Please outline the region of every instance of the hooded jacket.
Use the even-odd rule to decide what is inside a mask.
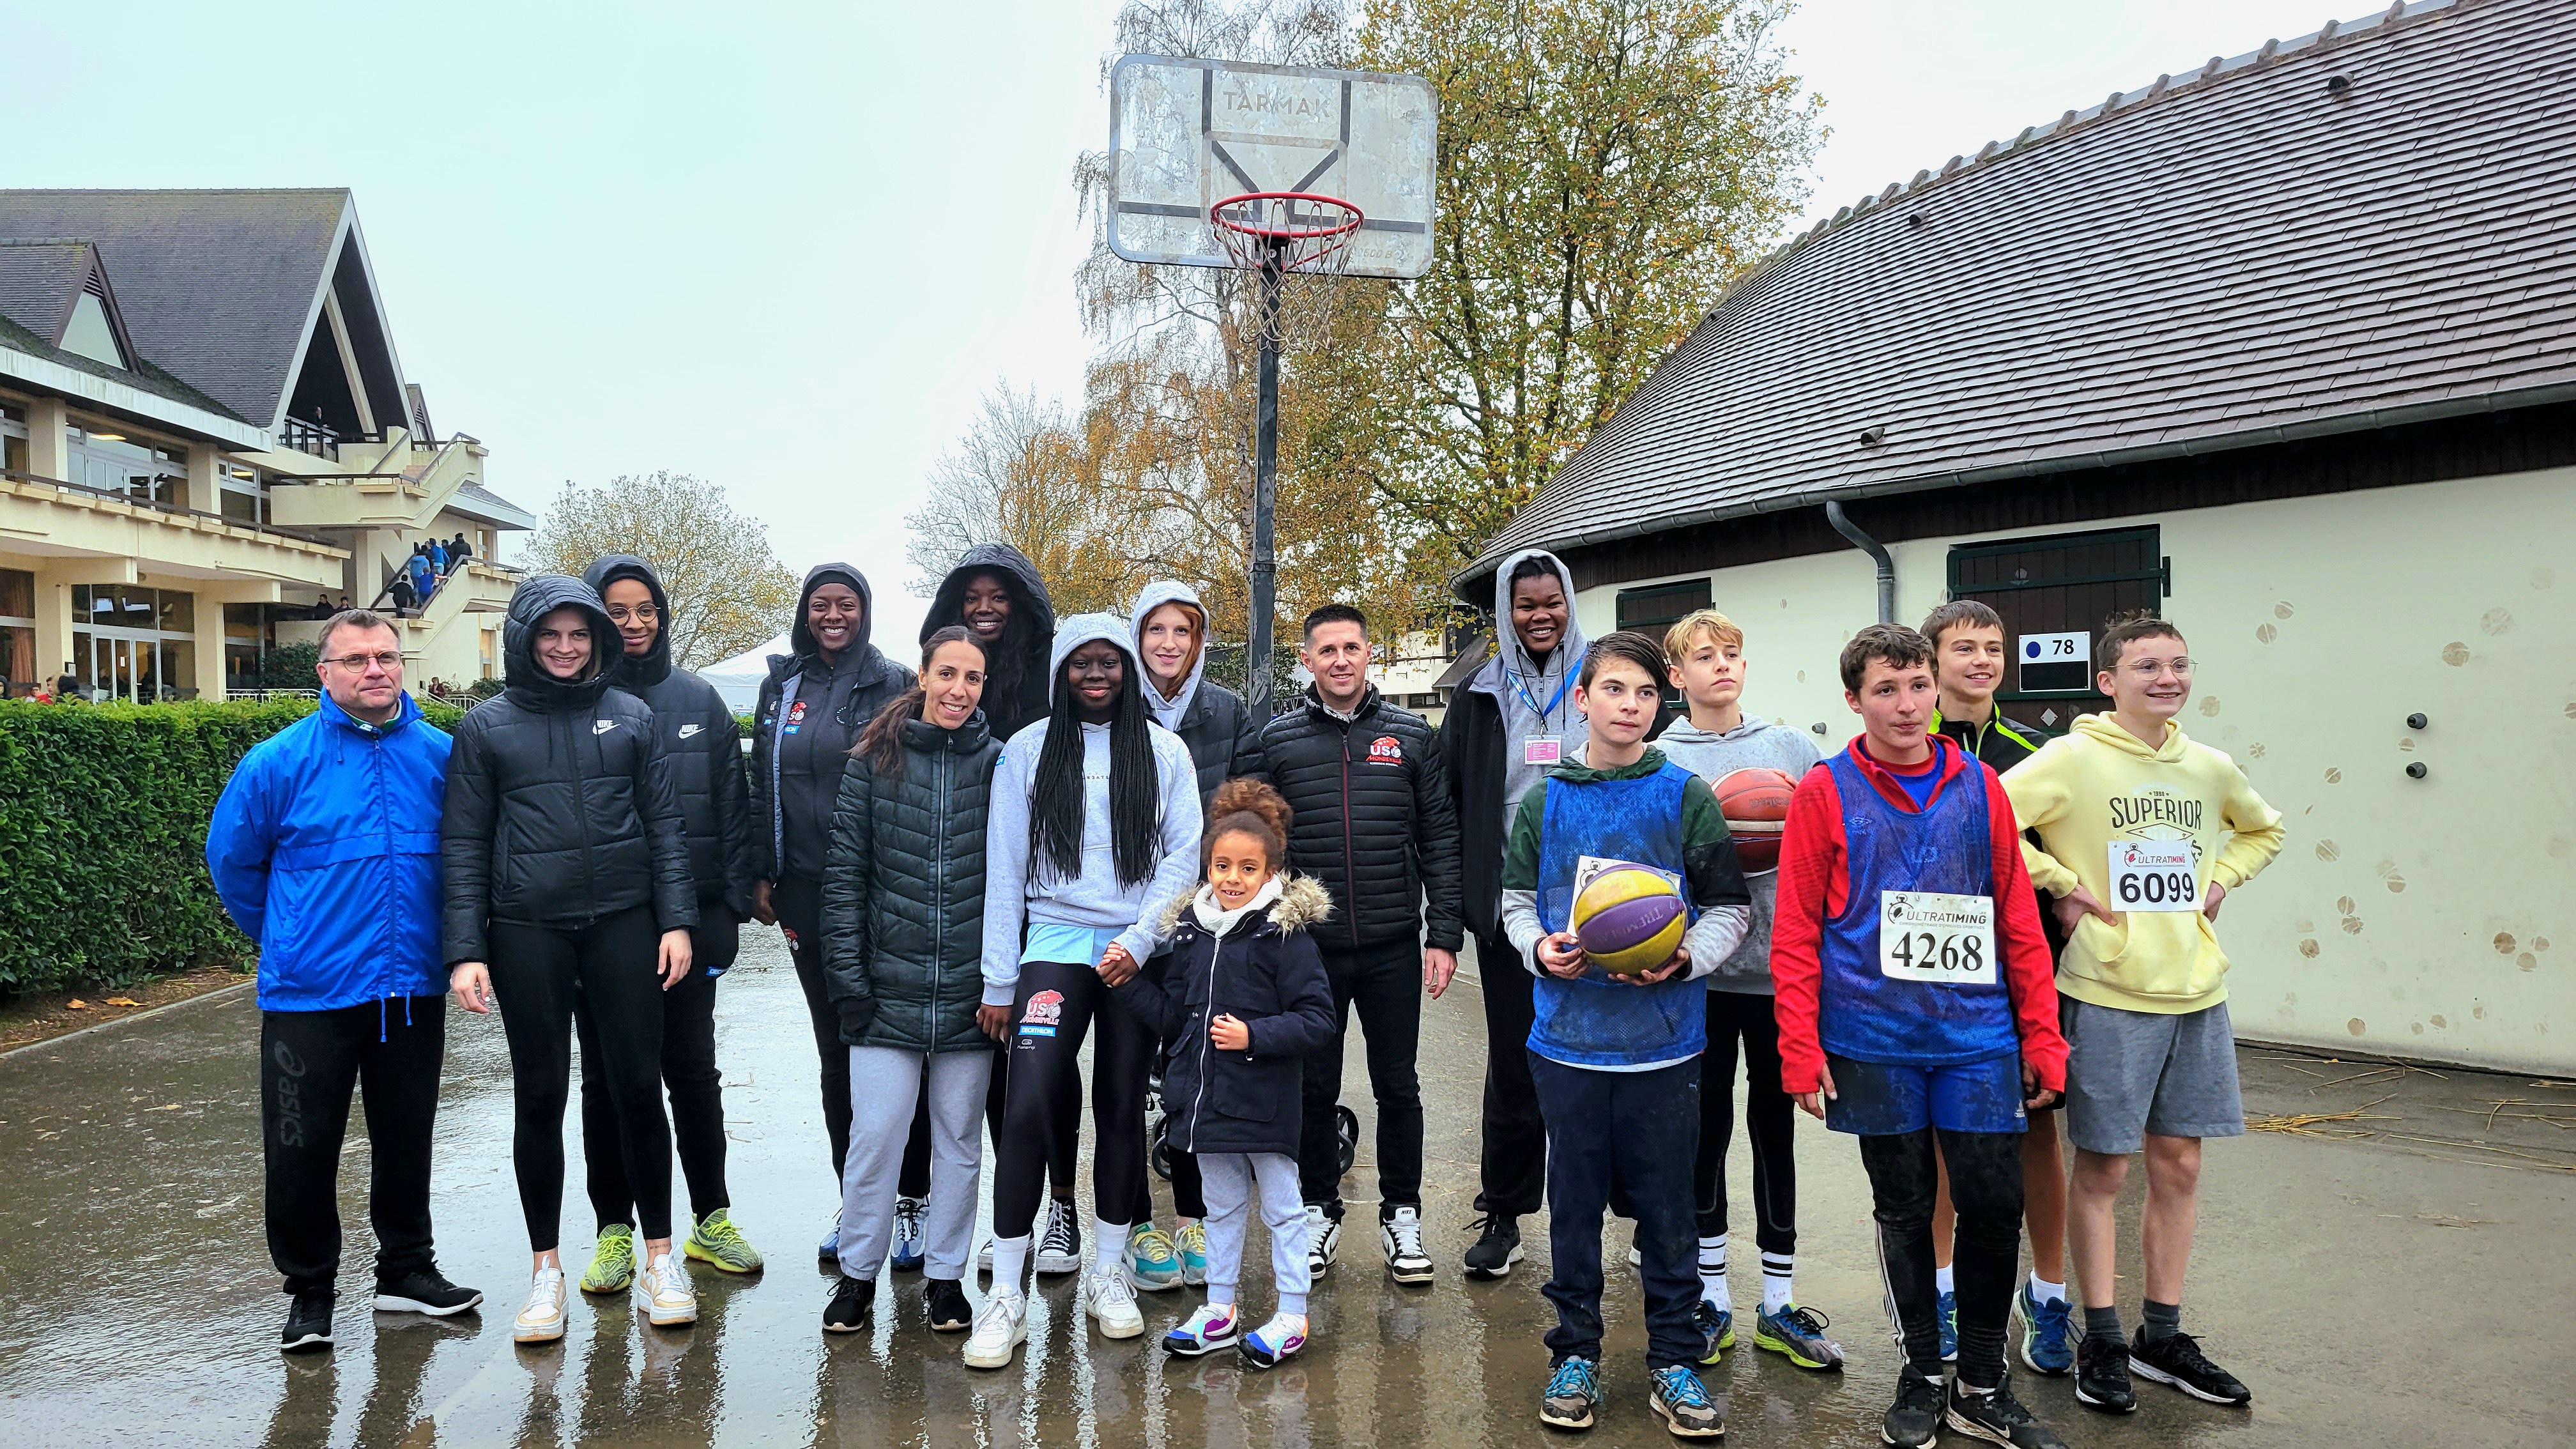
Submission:
[[[1713,786],[1736,769],[1777,768],[1795,781],[1821,761],[1823,755],[1809,736],[1750,713],[1743,715],[1735,728],[1721,733],[1702,730],[1686,716],[1679,717],[1657,738],[1657,746],[1667,758]],[[1709,989],[1754,994],[1770,994],[1772,987],[1769,962],[1770,936],[1776,889],[1776,869],[1746,876],[1751,895],[1751,920],[1743,940],[1708,978]]]
[[[841,774],[851,745],[880,708],[913,685],[913,672],[887,658],[871,642],[875,614],[869,581],[855,567],[837,562],[818,565],[807,574],[795,610],[790,655],[771,655],[755,708],[751,773],[753,874],[772,883],[790,875],[819,880],[824,871]],[[853,587],[863,605],[857,637],[834,661],[824,661],[807,621],[807,608],[812,594],[826,582]]]
[[[1217,788],[1230,778],[1260,776],[1263,772],[1259,724],[1240,695],[1220,685],[1205,683],[1207,612],[1194,590],[1183,582],[1164,581],[1147,584],[1131,612],[1131,636],[1141,660],[1147,618],[1157,609],[1177,602],[1198,615],[1200,643],[1196,658],[1177,695],[1163,697],[1149,674],[1142,675],[1145,703],[1156,721],[1179,736],[1192,756],[1203,813]]]
[[[838,1012],[842,1043],[930,1053],[992,1047],[975,1022],[980,998],[987,824],[994,769],[1002,750],[978,712],[955,731],[915,718],[902,725],[903,766],[899,775],[882,778],[867,757],[852,758],[843,774],[820,901],[826,989]]]
[[[653,711],[655,729],[672,764],[685,823],[692,874],[701,903],[722,901],[739,916],[748,915],[752,902],[752,823],[750,798],[737,721],[717,691],[696,674],[672,665],[669,640],[671,611],[666,591],[650,564],[630,555],[610,554],[593,561],[583,580],[603,596],[610,583],[629,578],[645,584],[662,621],[649,651],[638,657],[620,652],[610,674],[613,686],[641,698]]]
[[[253,747],[227,781],[212,817],[205,852],[214,886],[237,927],[259,944],[257,1000],[262,1011],[325,1011],[401,996],[435,996],[448,985],[440,956],[440,805],[452,743],[405,693],[396,718],[381,727],[351,717],[326,694],[316,711]]]
[[[1330,891],[1340,921],[1318,940],[1341,951],[1402,939],[1454,951],[1463,944],[1459,886],[1460,837],[1455,802],[1439,740],[1427,723],[1369,686],[1352,718],[1345,722],[1325,708],[1311,685],[1294,709],[1268,722],[1261,735],[1261,756],[1270,781],[1292,808],[1288,862]]]
[[[1084,807],[1082,873],[1068,880],[1039,867],[1031,837],[1032,801],[1038,764],[1054,720],[1044,717],[1009,739],[996,768],[987,833],[983,960],[984,1002],[1005,1007],[1014,1001],[1026,927],[1063,925],[1111,933],[1139,965],[1151,959],[1162,939],[1162,920],[1173,902],[1186,899],[1197,882],[1202,817],[1190,755],[1177,736],[1148,719],[1146,725],[1157,774],[1160,862],[1149,879],[1131,886],[1119,881],[1115,865],[1109,794],[1112,726],[1083,724]],[[1121,650],[1129,670],[1140,670],[1125,618],[1103,612],[1068,617],[1056,633],[1045,678],[1059,681],[1064,660],[1084,643],[1103,639]]]
[[[547,675],[535,656],[536,625],[549,613],[569,605],[590,616],[595,649],[615,649],[617,634],[595,591],[578,579],[546,574],[528,579],[513,594],[504,631],[505,692],[470,711],[457,725],[444,794],[441,853],[444,873],[444,965],[489,960],[488,926],[494,922],[572,929],[613,913],[649,903],[662,931],[692,927],[699,916],[675,774],[645,703],[612,687],[604,670],[575,683]]]
[[[1300,1146],[1303,1058],[1334,1038],[1335,1017],[1328,979],[1310,931],[1330,918],[1329,894],[1310,878],[1284,874],[1261,892],[1276,898],[1227,919],[1206,890],[1168,906],[1162,925],[1170,940],[1169,968],[1161,976],[1143,972],[1112,991],[1112,999],[1172,1046],[1164,1065],[1161,1094],[1174,1150],[1196,1153],[1272,1153],[1294,1157]],[[1212,1018],[1227,1013],[1245,1022],[1251,1039],[1247,1051],[1218,1050],[1209,1035]]]
[[[2079,715],[2070,735],[2050,741],[2005,776],[2002,786],[2016,816],[2039,841],[2021,849],[2036,886],[2062,898],[2080,884],[2121,917],[2116,926],[2087,914],[2057,960],[2059,992],[2089,1004],[2142,1013],[2181,1014],[2224,1002],[2228,961],[2204,910],[2137,910],[2113,885],[2110,851],[2125,841],[2190,844],[2196,899],[2204,899],[2212,881],[2232,891],[2259,873],[2278,853],[2286,836],[2282,821],[2225,753],[2191,740],[2170,720],[2162,744],[2150,748],[2107,714]]]
[[[962,606],[968,584],[976,574],[992,574],[1008,581],[1013,596],[1012,617],[1002,642],[1016,647],[1019,669],[1016,686],[1007,692],[989,689],[982,703],[993,738],[1003,743],[1031,723],[1048,717],[1050,699],[1049,657],[1057,619],[1045,584],[1032,560],[1007,543],[986,543],[970,547],[942,580],[933,597],[921,629],[922,641],[939,628],[964,624]]]

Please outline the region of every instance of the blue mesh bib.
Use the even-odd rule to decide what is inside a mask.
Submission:
[[[1640,863],[1685,879],[1682,797],[1690,773],[1667,761],[1655,773],[1634,778],[1575,783],[1552,777],[1546,781],[1535,899],[1541,924],[1551,934],[1568,929],[1578,860],[1586,856]],[[1696,1055],[1706,1049],[1705,981],[1676,980],[1642,988],[1613,982],[1596,967],[1574,982],[1539,973],[1529,1049],[1550,1060],[1577,1066],[1622,1067],[1668,1062]]]

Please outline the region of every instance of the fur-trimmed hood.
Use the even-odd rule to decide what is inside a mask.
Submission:
[[[1268,921],[1285,932],[1302,932],[1329,920],[1333,913],[1330,894],[1322,884],[1311,877],[1291,872],[1285,879],[1279,900],[1268,908]],[[1177,899],[1164,911],[1160,925],[1167,939],[1184,925],[1200,930],[1190,908],[1198,893],[1192,892]]]

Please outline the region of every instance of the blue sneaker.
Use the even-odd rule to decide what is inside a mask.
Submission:
[[[2062,1298],[2052,1298],[2044,1302],[2038,1301],[2026,1277],[2021,1292],[2016,1296],[2015,1307],[2024,1324],[2020,1354],[2028,1368],[2050,1377],[2066,1375],[2074,1365],[2074,1354],[2070,1336],[2070,1304]]]
[[[825,1234],[818,1245],[818,1259],[827,1262],[837,1260],[838,1254],[839,1225],[837,1221]]]
[[[1812,1371],[1839,1371],[1844,1365],[1844,1354],[1838,1343],[1825,1335],[1830,1321],[1818,1310],[1791,1303],[1782,1305],[1777,1312],[1765,1308],[1758,1312],[1754,1340],[1756,1348],[1779,1353],[1797,1367]]]
[[[1163,1346],[1171,1354],[1187,1357],[1201,1356],[1238,1343],[1240,1336],[1239,1310],[1232,1305],[1221,1310],[1202,1304],[1187,1321],[1170,1329],[1163,1338]]]
[[[1252,1367],[1270,1369],[1299,1351],[1307,1344],[1308,1320],[1304,1315],[1277,1313],[1268,1322],[1244,1336],[1238,1346],[1241,1358]]]
[[[1665,1419],[1669,1432],[1676,1437],[1722,1437],[1725,1430],[1723,1415],[1696,1374],[1686,1366],[1676,1365],[1651,1371],[1650,1407]]]
[[[1570,1357],[1555,1366],[1543,1396],[1540,1421],[1551,1428],[1578,1430],[1590,1429],[1594,1422],[1594,1407],[1601,1398],[1596,1364],[1586,1358]]]
[[[1698,1360],[1702,1365],[1713,1366],[1721,1363],[1724,1350],[1734,1346],[1735,1340],[1731,1311],[1719,1309],[1704,1298],[1694,1308],[1694,1325],[1702,1339],[1702,1353]]]
[[[925,1228],[926,1200],[898,1195],[892,1220],[891,1266],[898,1271],[916,1271],[922,1268],[926,1257]]]
[[[1938,1295],[1937,1311],[1938,1315],[1940,1356],[1944,1363],[1954,1363],[1958,1355],[1955,1292],[1943,1292]]]

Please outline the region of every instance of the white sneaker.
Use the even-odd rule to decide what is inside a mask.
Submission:
[[[1311,1277],[1319,1279],[1324,1277],[1337,1258],[1342,1229],[1340,1221],[1329,1216],[1320,1204],[1305,1204],[1309,1239],[1309,1267]]]
[[[1133,1286],[1123,1264],[1092,1270],[1084,1283],[1084,1310],[1097,1320],[1100,1332],[1107,1338],[1124,1339],[1140,1336],[1145,1329]]]
[[[513,1338],[519,1343],[542,1343],[560,1340],[565,1334],[567,1295],[565,1273],[560,1267],[550,1267],[535,1272],[528,1301],[514,1321]]]
[[[1394,1217],[1381,1224],[1381,1242],[1389,1273],[1393,1281],[1406,1284],[1429,1283],[1434,1277],[1433,1265],[1423,1246],[1422,1225],[1418,1208],[1406,1206],[1395,1208]]]
[[[1058,1276],[1083,1271],[1081,1235],[1077,1215],[1072,1203],[1049,1198],[1046,1225],[1033,1254],[1035,1273]]]
[[[1008,1366],[1017,1347],[1026,1340],[1027,1299],[1021,1293],[997,1288],[985,1301],[977,1313],[962,1351],[963,1361],[971,1368],[996,1369]]]
[[[666,1252],[654,1257],[636,1279],[636,1291],[644,1297],[649,1320],[654,1326],[672,1327],[692,1323],[697,1315],[697,1299],[687,1272],[676,1254]]]

